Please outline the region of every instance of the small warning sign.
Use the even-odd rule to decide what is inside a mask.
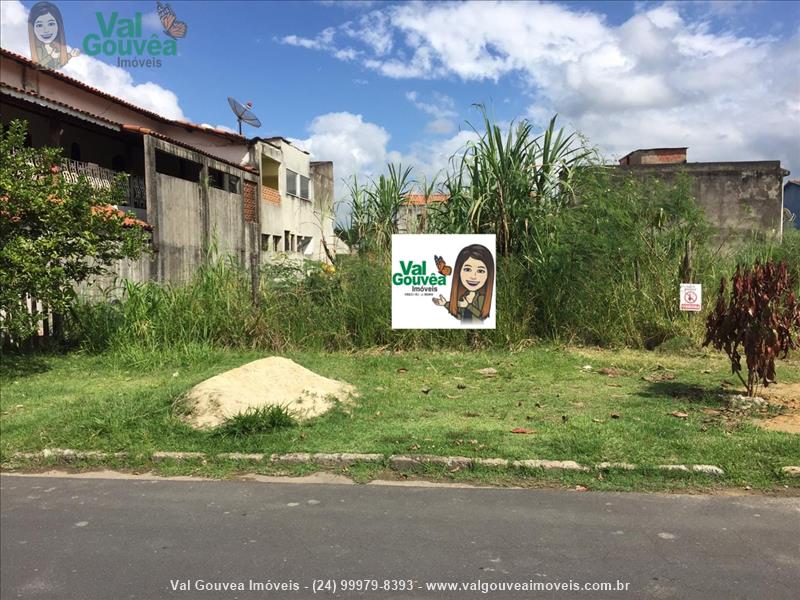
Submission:
[[[701,284],[682,283],[680,286],[680,310],[696,312],[701,311],[702,305],[702,288]]]

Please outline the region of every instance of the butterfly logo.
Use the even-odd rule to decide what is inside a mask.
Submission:
[[[444,259],[440,256],[434,255],[435,264],[440,274],[444,276],[449,276],[452,272],[452,268],[445,263]]]
[[[165,33],[174,39],[182,38],[186,35],[188,27],[185,22],[177,20],[175,13],[168,3],[157,2],[157,12]]]

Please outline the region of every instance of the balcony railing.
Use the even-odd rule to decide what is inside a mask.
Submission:
[[[101,167],[96,164],[73,160],[65,160],[62,166],[62,176],[69,181],[77,182],[81,175],[85,176],[89,184],[96,189],[111,189],[114,182],[119,172]],[[146,194],[144,176],[127,173],[127,184],[126,205],[138,209],[146,209]]]

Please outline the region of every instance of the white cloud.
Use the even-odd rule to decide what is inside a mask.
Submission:
[[[279,41],[284,44],[301,47],[309,49],[326,50],[333,50],[332,42],[335,34],[335,28],[325,28],[320,34],[313,38],[307,38],[291,35],[283,37]]]
[[[88,85],[171,119],[186,119],[175,93],[152,82],[135,83],[130,73],[122,69],[85,55],[79,55],[68,62],[61,70],[65,74],[79,80]],[[30,53],[27,30],[27,19],[28,11],[18,0],[4,1],[0,2],[0,39],[4,48],[27,57]]]
[[[786,166],[800,170],[800,145],[797,140],[800,81],[794,74],[800,61],[800,31],[795,25],[788,39],[745,36],[740,28],[723,27],[708,10],[702,18],[699,11],[681,4],[637,5],[635,14],[622,24],[612,24],[598,11],[551,3],[499,2],[471,2],[463,3],[404,3],[369,13],[386,42],[378,47],[369,39],[348,34],[355,29],[351,22],[336,28],[331,44],[335,47],[338,36],[347,36],[358,52],[361,66],[394,79],[453,79],[494,82],[512,76],[523,82],[523,92],[531,98],[531,115],[539,118],[556,112],[607,153],[622,154],[635,148],[674,145],[689,146],[689,160],[781,159]],[[407,98],[433,118],[428,129],[445,131],[447,123],[434,121],[453,117],[433,114],[421,105],[443,106],[416,96]]]
[[[276,39],[277,43],[315,50],[324,50],[329,52],[336,58],[340,60],[347,61],[353,60],[361,55],[361,53],[352,48],[338,48],[334,43],[334,39],[336,32],[335,28],[330,27],[325,29],[318,35],[312,38],[308,38],[294,35],[289,35]]]
[[[361,17],[357,24],[347,23],[342,26],[344,33],[350,37],[359,40],[366,45],[370,47],[374,54],[378,56],[382,56],[388,53],[393,47],[393,39],[388,16],[384,13],[380,11],[373,11]]]
[[[452,98],[440,93],[434,95],[435,102],[431,103],[420,100],[419,94],[415,91],[408,91],[405,95],[408,100],[417,108],[423,112],[433,117],[440,118],[452,118],[458,115],[453,109],[454,103]]]
[[[448,134],[455,130],[455,123],[451,119],[443,118],[435,118],[426,125],[426,130],[432,133],[441,134]]]
[[[85,55],[80,55],[70,60],[61,70],[65,74],[110,94],[128,101],[138,106],[152,111],[171,119],[185,119],[184,113],[180,107],[178,98],[175,93],[152,82],[147,82],[139,84],[134,83],[133,78],[129,72],[96,59]]]
[[[291,139],[292,143],[309,152],[313,160],[334,161],[335,196],[338,200],[346,191],[345,180],[351,180],[353,175],[357,175],[361,178],[381,172],[387,163],[398,159],[397,153],[390,152],[387,147],[390,139],[389,133],[381,126],[365,121],[362,115],[345,112],[337,112],[320,115],[313,119],[307,129],[309,136],[304,139]]]
[[[421,100],[419,94],[415,91],[409,91],[404,95],[417,109],[434,118],[426,124],[426,131],[437,134],[447,134],[451,133],[455,130],[456,126],[453,120],[459,114],[453,109],[454,105],[453,99],[444,94],[436,92],[433,95],[433,102],[425,102]]]
[[[2,1],[0,4],[0,39],[3,48],[28,57],[30,53],[27,25],[28,11],[19,1]]]
[[[152,31],[159,31],[163,30],[163,26],[157,12],[153,11],[142,15],[142,22],[143,28]]]

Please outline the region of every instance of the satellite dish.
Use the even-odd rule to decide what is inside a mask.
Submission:
[[[237,117],[239,134],[242,135],[242,124],[243,122],[256,128],[261,127],[261,122],[254,113],[250,110],[252,107],[252,102],[247,102],[246,105],[243,105],[232,97],[228,97],[228,102],[232,110]]]

